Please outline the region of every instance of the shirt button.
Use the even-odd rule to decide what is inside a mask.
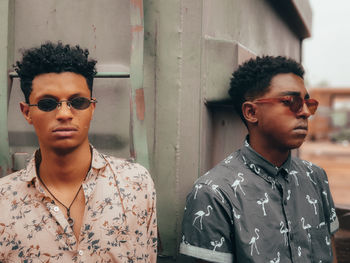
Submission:
[[[53,210],[56,212],[60,211],[59,210],[59,207],[58,206],[54,206]]]
[[[81,257],[84,253],[83,250],[79,250],[78,253]]]

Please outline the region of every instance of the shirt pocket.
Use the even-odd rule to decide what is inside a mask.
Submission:
[[[325,263],[328,262],[332,262],[332,252],[331,237],[327,225],[323,225],[323,226],[315,228],[310,228],[311,239],[312,261],[313,262],[317,263],[321,262]]]

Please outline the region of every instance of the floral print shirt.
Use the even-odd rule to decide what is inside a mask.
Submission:
[[[229,156],[214,168],[198,179],[187,198],[186,206],[183,219],[183,232],[180,253],[212,262],[229,263],[235,262],[246,263],[250,262],[259,263],[279,263],[332,262],[331,236],[339,227],[338,221],[328,183],[327,175],[323,169],[309,162],[290,156],[281,167],[276,167],[253,150],[247,141],[243,147]]]
[[[0,262],[99,262],[137,263],[156,262],[157,233],[156,216],[156,195],[153,182],[147,170],[138,164],[100,154],[97,150],[93,148],[91,168],[83,184],[83,189],[85,197],[85,210],[79,240],[77,240],[63,213],[49,196],[45,192],[37,177],[34,156],[26,168],[0,179]]]

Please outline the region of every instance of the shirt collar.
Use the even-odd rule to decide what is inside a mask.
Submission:
[[[40,150],[39,148],[32,156],[26,167],[21,173],[21,180],[25,182],[30,182],[36,180],[37,176],[36,169],[36,162],[40,163],[41,159],[41,155]],[[91,145],[90,146],[92,150],[92,159],[90,172],[93,169],[99,170],[103,168],[107,165],[107,162],[104,155],[100,153]]]
[[[248,141],[249,137],[247,136],[243,146],[240,151],[244,164],[253,172],[258,175],[261,176],[271,182],[272,176],[275,180],[278,175],[282,175],[288,182],[289,180],[288,176],[291,166],[291,153],[289,153],[287,160],[281,165],[283,166],[278,167],[274,165],[254,150],[250,145]]]

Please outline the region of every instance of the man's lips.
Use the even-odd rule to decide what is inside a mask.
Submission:
[[[77,131],[77,128],[73,127],[56,127],[58,128],[54,128],[53,131],[54,132],[69,131]]]
[[[57,127],[52,130],[53,134],[58,137],[69,137],[73,136],[74,133],[78,131],[78,129],[74,127]]]
[[[306,130],[307,131],[308,130],[308,126],[306,125],[301,125],[294,128],[295,129]]]
[[[303,125],[299,125],[297,126],[293,129],[296,133],[301,134],[304,136],[306,136],[308,132],[308,125],[302,124]]]

